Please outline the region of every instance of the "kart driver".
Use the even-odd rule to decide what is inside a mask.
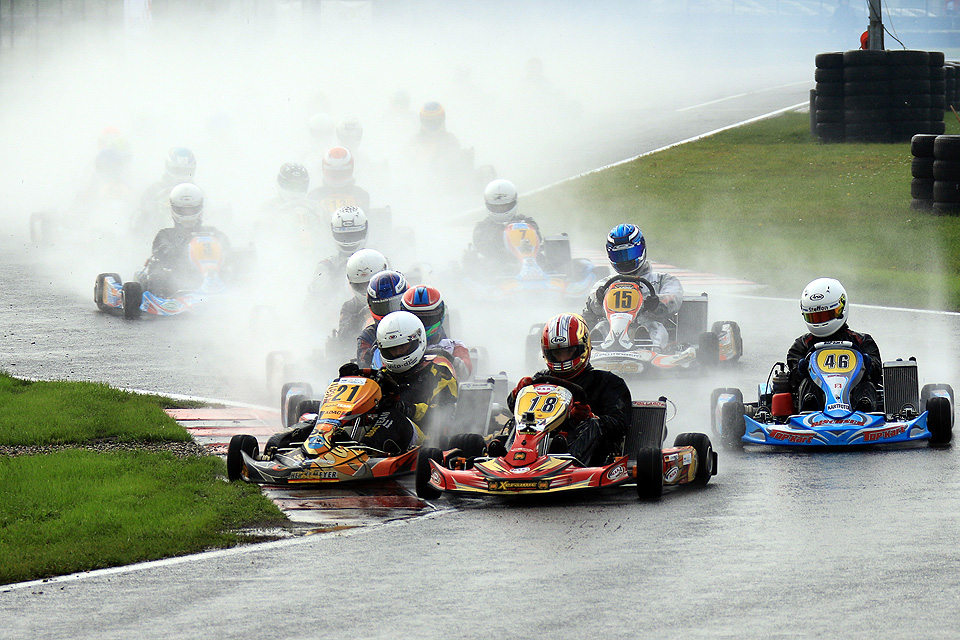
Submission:
[[[428,354],[426,332],[420,319],[405,310],[387,314],[379,323],[376,333],[376,343],[383,361],[382,369],[396,382],[396,388],[390,390],[389,383],[382,385],[384,396],[380,403],[380,412],[360,443],[392,454],[398,454],[409,449],[417,440],[415,424],[425,430],[442,418],[451,416],[457,399],[458,389],[456,376],[447,359]],[[353,362],[341,366],[339,376],[357,375],[361,368]]]
[[[800,298],[800,310],[809,332],[797,338],[788,350],[786,361],[790,377],[791,392],[801,411],[816,411],[824,408],[824,394],[809,377],[809,358],[817,343],[840,341],[850,342],[863,356],[864,376],[851,395],[851,400],[857,410],[868,412],[876,410],[878,402],[876,387],[882,383],[882,361],[878,346],[870,334],[854,332],[848,328],[849,305],[844,287],[838,280],[830,278],[818,278],[809,283],[804,289]]]
[[[443,324],[445,317],[445,304],[439,291],[434,287],[419,285],[409,289],[402,295],[401,308],[414,314],[423,322],[427,333],[428,348],[442,354],[451,361],[459,379],[466,379],[472,374],[472,363],[469,351],[463,342],[448,338]]]
[[[309,192],[308,197],[319,204],[322,212],[331,214],[343,206],[354,206],[364,211],[370,208],[370,197],[368,192],[356,184],[354,177],[354,158],[350,151],[344,147],[336,146],[327,150],[322,159],[322,178],[321,185]]]
[[[582,387],[586,400],[572,403],[568,418],[570,426],[566,436],[568,452],[587,466],[595,466],[603,463],[609,455],[621,451],[628,424],[632,398],[624,379],[611,372],[595,369],[590,365],[591,341],[583,318],[577,314],[565,313],[556,316],[547,322],[541,336],[541,350],[547,365],[546,370],[520,380],[507,399],[508,406],[513,410],[517,394],[524,387],[535,382],[539,376],[548,375],[561,378]],[[488,454],[492,456],[505,455],[504,436],[499,434],[488,446]],[[562,445],[557,437],[551,449]]]
[[[332,236],[337,248],[337,254],[321,261],[317,266],[316,275],[310,287],[311,292],[326,295],[332,286],[339,287],[345,274],[346,265],[351,255],[365,246],[368,232],[368,224],[366,215],[363,210],[355,206],[342,206],[332,214],[330,225]]]
[[[616,273],[597,283],[588,295],[582,316],[591,330],[606,319],[604,299],[608,289],[614,282],[647,280],[654,289],[651,293],[645,285],[640,285],[644,299],[635,321],[646,330],[655,347],[662,349],[670,342],[670,337],[662,321],[678,312],[683,300],[683,289],[679,280],[673,275],[663,272],[653,271],[647,259],[644,235],[635,224],[619,224],[610,231],[606,244],[607,255]]]
[[[212,236],[219,240],[224,255],[229,255],[229,242],[223,233],[210,226],[202,226],[203,202],[203,193],[194,183],[183,183],[171,189],[169,202],[171,214],[174,223],[173,227],[160,229],[153,240],[152,252],[139,279],[144,285],[144,290],[152,292],[162,297],[171,297],[178,291],[198,288],[202,283],[202,275],[191,261],[188,248],[192,239],[198,236]]]
[[[538,243],[543,239],[534,219],[517,214],[518,202],[518,193],[514,183],[504,179],[497,179],[488,184],[483,193],[488,216],[476,224],[473,233],[473,248],[475,255],[467,255],[479,261],[482,269],[506,275],[516,271],[516,260],[504,243],[504,231],[507,225],[516,222],[523,222],[529,225],[536,234]]]
[[[196,158],[190,149],[183,147],[175,147],[169,151],[165,161],[164,173],[159,181],[149,186],[144,192],[141,197],[139,209],[132,222],[132,228],[139,233],[148,234],[164,224],[169,211],[168,206],[172,189],[176,186],[188,182],[192,183],[196,169]]]
[[[401,310],[402,295],[407,291],[408,285],[403,275],[396,271],[381,271],[372,277],[367,287],[367,302],[372,319],[363,329],[357,339],[357,348],[356,361],[362,369],[372,367],[377,347],[377,331],[379,322],[390,313]]]

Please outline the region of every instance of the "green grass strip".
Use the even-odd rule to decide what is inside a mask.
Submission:
[[[556,223],[580,238],[594,237],[597,250],[602,250],[606,236],[596,231],[623,222],[638,223],[648,241],[648,255],[654,261],[746,279],[769,286],[770,294],[794,296],[813,278],[829,275],[841,279],[856,302],[960,310],[960,217],[945,217],[911,209],[911,144],[819,144],[810,134],[808,113],[789,113],[654,154],[571,181],[523,199],[523,213]],[[947,133],[960,133],[960,123],[948,112]]]
[[[172,401],[156,396],[142,395],[114,389],[104,384],[82,382],[52,381],[33,382],[15,378],[0,372],[0,445],[44,445],[81,443],[96,439],[111,438],[121,442],[142,441],[148,442],[189,441],[191,437],[176,421],[164,412],[162,407],[173,405]]]
[[[284,520],[278,509],[262,496],[257,485],[224,482],[224,462],[216,457],[176,459],[172,454],[122,451],[105,455],[81,450],[70,450],[42,456],[0,457],[0,583],[8,583],[180,555],[234,545],[246,539],[232,530],[256,523],[276,523]]]

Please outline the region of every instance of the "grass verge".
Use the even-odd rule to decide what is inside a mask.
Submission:
[[[127,564],[229,546],[251,539],[237,530],[285,521],[281,513],[253,484],[225,482],[225,465],[219,457],[190,455],[178,457],[168,451],[136,450],[137,443],[182,443],[190,440],[190,435],[163,411],[163,407],[181,404],[162,397],[133,394],[92,383],[23,381],[0,373],[0,444],[9,446],[45,444],[74,444],[81,446],[104,439],[131,444],[131,448],[106,453],[81,449],[68,449],[42,455],[0,455],[0,584]]]
[[[524,214],[559,222],[557,212],[564,212],[563,227],[580,237],[596,236],[597,220],[610,227],[621,222],[636,222],[644,232],[651,260],[743,278],[767,285],[773,294],[795,296],[812,278],[828,275],[841,279],[858,302],[960,310],[960,217],[943,217],[911,209],[911,144],[821,144],[811,137],[807,113],[789,113],[631,161],[529,196],[523,201]],[[960,134],[960,123],[948,112],[947,133]]]

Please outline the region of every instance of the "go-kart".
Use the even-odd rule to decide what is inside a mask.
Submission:
[[[739,388],[714,389],[711,400],[711,420],[713,431],[727,449],[740,449],[747,445],[772,445],[780,447],[854,447],[926,442],[931,446],[944,446],[951,442],[954,417],[954,396],[952,388],[945,384],[927,384],[918,392],[917,364],[915,359],[888,362],[883,365],[882,385],[875,387],[865,381],[865,357],[848,342],[826,342],[817,344],[808,361],[809,382],[801,386],[800,412],[790,391],[789,375],[783,363],[775,363],[767,382],[758,386],[758,402],[745,403]]]
[[[413,471],[417,461],[417,452],[424,435],[415,424],[418,443],[397,455],[364,445],[359,442],[375,417],[385,387],[395,384],[378,371],[363,370],[360,375],[339,377],[331,382],[321,400],[311,399],[311,386],[301,383],[286,384],[282,390],[281,419],[286,428],[269,439],[261,455],[257,439],[253,435],[237,434],[229,442],[227,458],[229,480],[243,480],[254,483],[283,485],[302,484],[325,484],[386,478]]]
[[[641,499],[658,499],[665,486],[686,484],[703,485],[716,473],[717,459],[708,436],[700,433],[678,434],[673,447],[664,449],[666,398],[651,402],[634,402],[631,411],[631,424],[622,449],[600,466],[588,466],[568,453],[553,452],[561,441],[556,438],[566,432],[571,402],[583,398],[583,389],[569,382],[549,376],[541,376],[519,391],[508,436],[501,451],[488,455],[485,439],[477,434],[461,434],[449,439],[449,449],[425,447],[419,452],[416,475],[416,487],[419,497],[434,500],[444,492],[479,495],[507,495],[550,494],[573,491],[602,489],[633,483]]]
[[[588,260],[571,258],[568,235],[564,234],[544,238],[542,242],[534,228],[525,222],[515,222],[505,226],[503,233],[504,244],[516,261],[513,274],[497,277],[491,287],[484,281],[475,280],[477,273],[484,271],[474,252],[468,251],[465,262],[468,272],[467,281],[485,290],[487,295],[499,299],[525,295],[531,292],[540,292],[545,295],[560,298],[583,298],[598,279],[608,274],[606,267],[597,267]]]
[[[642,278],[637,281],[627,280],[613,282],[606,291],[603,302],[606,319],[599,322],[591,329],[592,356],[591,363],[595,368],[610,371],[622,376],[677,375],[702,372],[704,368],[715,367],[721,363],[734,363],[742,356],[743,346],[739,325],[733,321],[715,321],[707,331],[707,314],[708,300],[706,292],[696,296],[684,296],[679,312],[661,321],[669,336],[669,342],[663,347],[654,342],[638,316],[645,296],[655,290],[650,282]],[[542,364],[540,340],[544,324],[532,324],[526,337],[525,354],[527,369],[536,369]]]
[[[94,300],[101,311],[121,313],[127,319],[137,319],[144,313],[155,316],[169,316],[178,315],[195,308],[211,296],[223,293],[225,287],[220,275],[224,259],[221,242],[215,236],[197,236],[191,239],[188,250],[191,263],[196,269],[200,283],[197,287],[177,292],[167,298],[144,288],[146,269],[139,272],[134,280],[124,282],[117,273],[102,273],[97,276],[94,289]]]

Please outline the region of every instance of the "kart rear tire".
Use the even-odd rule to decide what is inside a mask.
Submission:
[[[659,500],[663,491],[663,455],[661,449],[653,447],[642,447],[637,451],[636,462],[636,488],[639,500]]]
[[[237,434],[232,437],[228,447],[227,460],[226,460],[228,476],[229,481],[235,481],[242,480],[243,459],[241,453],[246,453],[251,457],[256,458],[259,454],[259,445],[257,440],[254,436],[245,434]]]
[[[128,281],[122,285],[121,295],[123,315],[127,319],[136,319],[140,317],[141,313],[142,295],[143,297],[142,285],[136,281]]]
[[[697,455],[697,470],[694,479],[689,483],[698,486],[703,486],[707,484],[711,476],[716,474],[716,470],[714,467],[714,454],[712,444],[709,438],[706,434],[693,432],[695,433],[682,433],[677,436],[674,441],[674,447],[692,446],[695,450]]]
[[[443,457],[443,453],[439,448],[426,447],[420,449],[418,454],[415,484],[417,494],[421,499],[430,500],[439,498],[442,492],[429,484],[430,477],[432,473],[432,468],[429,460],[433,460],[442,465]]]
[[[941,396],[934,396],[929,399],[926,404],[927,418],[927,427],[931,435],[928,445],[937,447],[949,445],[952,439],[952,424],[953,418],[952,411],[952,407],[949,399]]]
[[[721,408],[721,441],[725,449],[732,450],[742,450],[743,446],[742,438],[745,433],[745,428],[744,405],[741,401],[735,400],[733,401],[724,403]]]
[[[103,302],[103,294],[106,286],[105,283],[105,279],[111,276],[118,285],[122,285],[122,280],[118,273],[102,273],[97,276],[94,289],[94,301],[100,311],[108,311],[112,308]]]
[[[462,433],[455,435],[451,438],[447,447],[449,449],[460,449],[465,457],[470,458],[481,456],[485,453],[486,443],[482,435],[475,433]]]

